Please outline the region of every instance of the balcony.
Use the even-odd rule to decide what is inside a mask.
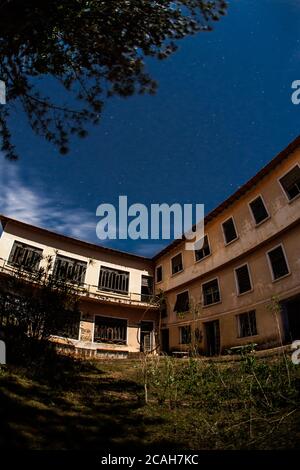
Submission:
[[[154,295],[147,295],[139,293],[130,292],[127,294],[122,293],[101,291],[98,286],[84,283],[79,284],[71,282],[66,282],[66,283],[70,289],[70,291],[82,298],[86,298],[108,304],[121,304],[125,306],[130,306],[149,309],[157,309],[158,305]],[[37,285],[43,281],[43,277],[39,275],[40,271],[35,272],[25,267],[16,267],[9,264],[7,260],[0,258],[0,274],[17,277],[25,282]]]

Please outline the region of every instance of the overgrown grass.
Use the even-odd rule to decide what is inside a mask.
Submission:
[[[109,449],[124,447],[129,450],[153,447],[180,449],[257,449],[300,448],[299,421],[299,397],[300,369],[292,364],[288,357],[287,363],[281,356],[270,359],[258,359],[248,356],[239,362],[221,363],[192,358],[188,360],[165,358],[149,358],[142,360],[121,360],[94,362],[75,361],[57,356],[50,364],[44,361],[37,374],[35,368],[10,366],[0,370],[0,446],[7,448],[52,449]],[[147,393],[147,403],[145,403],[145,389]]]

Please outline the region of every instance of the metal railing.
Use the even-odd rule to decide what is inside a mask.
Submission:
[[[61,281],[65,284],[77,295],[81,297],[86,297],[103,301],[109,303],[117,303],[131,305],[144,306],[148,308],[157,308],[157,303],[154,295],[146,295],[141,293],[129,292],[126,294],[121,294],[116,292],[101,291],[97,285],[95,285],[84,283],[79,284],[79,283],[67,281]],[[16,276],[25,281],[35,284],[41,284],[41,277],[39,277],[39,271],[37,271],[35,277],[35,272],[25,267],[10,265],[7,260],[0,258],[0,273]]]

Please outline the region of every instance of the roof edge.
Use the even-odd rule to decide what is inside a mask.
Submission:
[[[94,244],[90,242],[85,241],[47,229],[37,226],[0,214],[0,220],[4,231],[7,224],[11,222],[16,225],[32,230],[52,236],[65,241],[71,241],[75,244],[99,251],[104,253],[117,255],[131,259],[142,261],[153,262],[152,258],[134,254],[127,252]]]
[[[251,189],[272,170],[282,162],[286,158],[298,147],[300,146],[300,134],[286,147],[280,152],[270,161],[257,173],[226,199],[215,208],[206,215],[204,219],[204,225],[205,225],[221,213],[242,196]],[[185,240],[184,235],[181,239],[177,239],[172,242],[162,250],[155,255],[152,259],[155,261],[166,254]],[[195,228],[195,225],[192,227]]]

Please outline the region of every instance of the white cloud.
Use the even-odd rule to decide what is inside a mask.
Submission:
[[[83,209],[73,207],[65,201],[63,205],[59,200],[36,188],[28,185],[20,176],[18,163],[6,161],[0,152],[0,213],[9,217],[35,225],[63,233],[77,238],[95,240],[96,236],[95,230],[97,221],[95,215]]]

